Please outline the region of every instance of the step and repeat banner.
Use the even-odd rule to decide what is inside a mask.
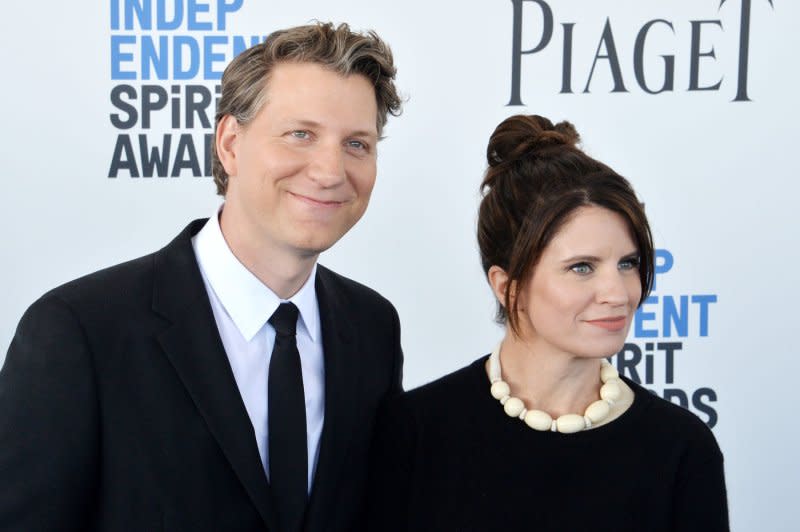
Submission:
[[[210,145],[221,74],[229,60],[276,29],[317,20],[350,23],[355,29],[374,29],[392,46],[398,68],[398,84],[406,100],[404,115],[390,120],[379,148],[378,181],[366,217],[320,262],[380,291],[396,304],[403,324],[406,387],[414,387],[453,370],[488,352],[503,334],[493,322],[494,303],[480,267],[474,234],[487,139],[498,122],[514,113],[538,114],[575,123],[586,151],[630,179],[646,206],[658,248],[655,289],[637,314],[627,342],[614,361],[620,370],[662,397],[688,408],[713,429],[725,454],[733,530],[744,531],[797,531],[793,492],[800,477],[800,436],[794,406],[800,368],[792,309],[798,293],[795,265],[800,263],[796,150],[800,113],[796,95],[799,4],[777,0],[485,0],[466,2],[357,0],[286,2],[267,0],[109,0],[92,3],[40,2],[7,4],[1,21],[3,78],[2,164],[5,199],[0,215],[4,304],[0,310],[0,364],[24,309],[46,290],[80,275],[161,248],[191,219],[209,216],[220,203],[210,176]]]

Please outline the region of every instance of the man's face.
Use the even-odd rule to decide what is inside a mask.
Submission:
[[[313,256],[333,245],[360,219],[366,209],[376,177],[377,109],[374,88],[366,77],[359,75],[343,76],[312,63],[285,63],[274,66],[267,84],[265,104],[252,122],[240,127],[232,117],[227,117],[225,126],[235,132],[230,138],[230,160],[225,162],[229,180],[223,217],[230,216],[239,240],[245,240],[257,248],[288,252],[296,256]]]

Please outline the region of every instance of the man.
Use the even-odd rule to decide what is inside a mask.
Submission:
[[[382,397],[400,390],[402,362],[397,314],[391,304],[373,291],[317,265],[318,254],[335,243],[364,214],[376,175],[376,147],[388,113],[399,113],[391,51],[374,33],[356,35],[345,25],[318,24],[279,31],[235,59],[225,71],[216,120],[213,176],[225,203],[208,221],[196,220],[161,251],[66,284],[41,297],[23,316],[0,374],[0,531],[90,530],[341,531],[356,529],[363,507],[367,456],[373,419]]]

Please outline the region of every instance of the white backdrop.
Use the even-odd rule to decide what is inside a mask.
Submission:
[[[485,0],[472,3],[368,0],[281,2],[262,0],[229,0],[224,30],[218,26],[218,0],[183,0],[183,17],[176,28],[125,29],[125,5],[151,6],[153,19],[162,5],[174,16],[176,0],[113,0],[104,3],[38,2],[9,4],[0,20],[0,63],[6,68],[0,88],[6,119],[1,131],[5,200],[0,216],[4,305],[0,310],[0,363],[23,310],[45,290],[90,271],[153,251],[169,241],[190,219],[208,216],[219,202],[211,180],[184,170],[179,177],[131,178],[128,169],[108,178],[118,134],[129,135],[138,158],[138,134],[160,144],[163,134],[172,133],[173,151],[183,132],[203,140],[203,125],[170,127],[170,107],[155,112],[149,130],[139,120],[130,130],[117,129],[109,117],[122,112],[110,102],[114,88],[128,83],[138,91],[145,85],[214,87],[202,67],[192,76],[190,54],[180,64],[189,79],[175,79],[172,60],[164,64],[166,79],[142,80],[141,42],[197,43],[201,55],[208,36],[220,37],[210,69],[221,70],[232,49],[233,36],[264,36],[275,29],[316,20],[348,21],[355,29],[374,29],[392,45],[399,69],[398,84],[408,100],[403,117],[391,119],[379,151],[379,178],[368,212],[355,229],[321,259],[323,263],[382,292],[397,305],[402,321],[408,388],[462,366],[488,351],[503,333],[492,321],[494,304],[479,267],[474,231],[486,142],[497,122],[514,113],[535,113],[576,123],[586,150],[629,178],[646,204],[661,257],[655,297],[640,312],[626,348],[627,360],[640,353],[635,369],[648,388],[684,404],[712,426],[725,454],[733,530],[743,531],[795,531],[800,523],[793,508],[800,442],[794,405],[799,365],[790,316],[797,293],[794,265],[800,261],[796,200],[799,190],[794,152],[800,115],[796,98],[799,3],[762,0],[547,0]],[[542,50],[520,56],[519,105],[511,105],[514,4],[520,5],[520,50]],[[637,35],[646,37],[639,47],[645,86],[657,91],[672,77],[673,89],[650,95],[636,79]],[[743,100],[742,42],[748,50],[746,89],[750,101]],[[690,90],[693,55],[698,66],[694,85],[716,90]],[[114,76],[112,41],[120,41],[116,64],[121,74]],[[565,62],[571,75],[571,92],[563,91]],[[552,13],[552,37],[544,43],[548,13]],[[135,79],[116,79],[128,71]],[[672,60],[675,74],[664,73]],[[614,55],[620,72],[614,77]]]

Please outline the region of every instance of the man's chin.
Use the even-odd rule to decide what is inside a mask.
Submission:
[[[297,256],[303,258],[315,258],[323,252],[331,248],[341,237],[335,238],[323,238],[315,237],[317,238],[301,239],[291,244],[292,247]]]

